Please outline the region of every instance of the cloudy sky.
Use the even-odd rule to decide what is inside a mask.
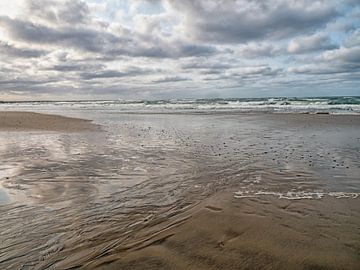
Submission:
[[[11,99],[111,99],[115,98],[132,99],[148,99],[229,97],[360,95],[360,0],[157,0],[0,0],[0,100]]]

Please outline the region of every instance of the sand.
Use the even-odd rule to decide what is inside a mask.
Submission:
[[[67,117],[56,115],[52,115],[39,113],[29,112],[22,112],[4,111],[0,113],[0,131],[16,131],[39,130],[52,131],[69,132],[90,131],[94,131],[100,128],[88,120]]]
[[[211,196],[193,209],[179,216],[172,227],[164,230],[159,234],[144,242],[127,250],[105,258],[87,266],[102,269],[274,269],[358,269],[359,264],[360,236],[354,232],[359,232],[360,217],[357,200],[328,198],[321,200],[281,200],[270,197],[245,199],[235,199],[232,192],[227,191]]]
[[[3,112],[0,122],[2,131],[25,131],[16,133],[0,132],[1,139],[0,191],[10,197],[0,204],[0,269],[7,269],[205,269],[357,269],[360,264],[359,144],[360,117],[339,115],[258,114],[234,115],[104,115],[105,132],[76,132],[97,130],[97,126],[86,120],[34,113]],[[301,195],[312,194],[321,189],[319,196],[311,195],[311,199],[278,198],[292,190]],[[331,195],[331,191],[344,191],[346,198]],[[33,130],[47,130],[60,132],[26,132]],[[240,190],[246,190],[245,196],[255,196],[247,198],[241,196]],[[259,190],[269,194],[255,195]]]

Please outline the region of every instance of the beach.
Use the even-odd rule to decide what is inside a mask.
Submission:
[[[232,1],[180,0],[0,0],[0,270],[71,270],[75,269],[134,270],[360,270],[360,0],[333,1],[317,0],[240,0]]]
[[[56,107],[19,107],[17,112],[6,111],[0,112],[0,214],[0,269],[7,269],[278,269],[356,269],[360,263],[360,117],[356,114],[341,115],[305,113],[181,112],[121,112],[114,110],[80,108],[66,110]]]
[[[36,130],[55,131],[68,132],[72,132],[87,131],[96,130],[96,126],[89,123],[89,121],[81,119],[65,117],[57,115],[42,114],[30,112],[5,112],[0,112],[0,130],[7,131],[17,131]]]

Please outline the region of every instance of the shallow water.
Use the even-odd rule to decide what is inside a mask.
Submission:
[[[103,131],[66,134],[40,131],[24,132],[0,132],[0,157],[2,164],[0,168],[0,265],[2,269],[37,269],[78,267],[97,260],[112,253],[138,244],[137,232],[145,228],[152,235],[168,225],[169,221],[217,191],[229,188],[236,188],[235,197],[272,195],[281,199],[320,199],[331,194],[340,199],[345,196],[357,200],[360,189],[360,122],[357,116],[335,118],[327,115],[212,114],[130,114],[99,110],[86,111],[74,110],[61,111],[57,108],[46,112],[58,113],[90,119],[102,125]]]

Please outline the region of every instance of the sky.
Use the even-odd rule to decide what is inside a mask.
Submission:
[[[0,100],[63,100],[86,99],[170,99],[183,98],[307,96],[360,95],[360,0],[150,0],[0,0]]]

